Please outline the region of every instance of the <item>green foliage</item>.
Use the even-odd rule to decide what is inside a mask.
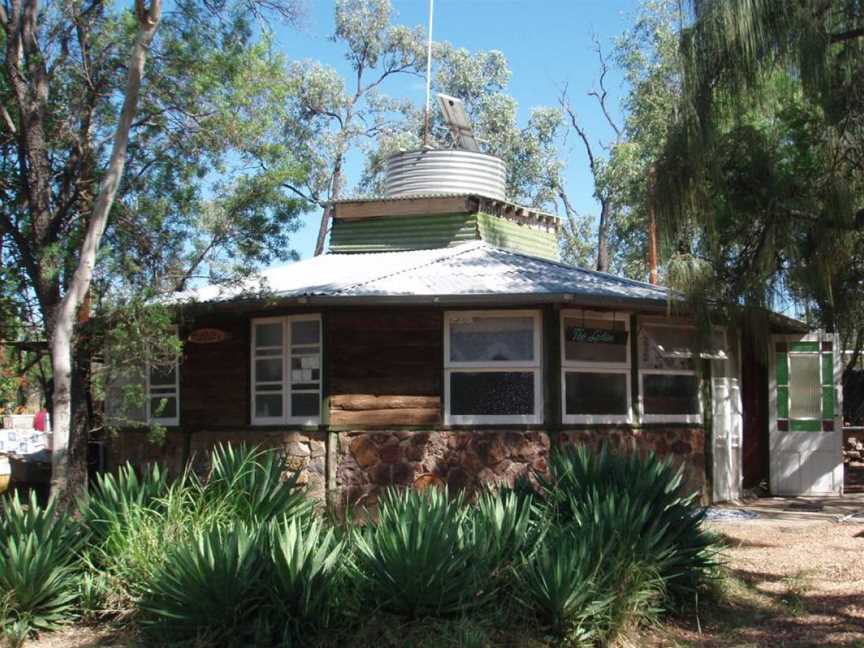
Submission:
[[[483,590],[488,584],[484,579],[487,574],[486,556],[477,551],[473,536],[467,529],[467,512],[462,495],[450,497],[445,490],[431,489],[423,492],[389,489],[379,501],[378,523],[357,531],[354,540],[358,562],[356,576],[362,582],[363,600],[373,602],[378,607],[414,618],[421,616],[443,616],[464,613],[488,600],[491,593]]]
[[[642,458],[638,453],[611,453],[605,445],[598,453],[584,447],[565,446],[550,455],[550,477],[540,481],[551,514],[558,525],[574,524],[579,528],[601,536],[635,561],[642,562],[656,570],[670,596],[679,601],[690,597],[712,577],[717,567],[716,538],[703,527],[704,511],[696,503],[697,493],[686,494],[683,487],[683,469],[676,470],[669,459],[661,460],[652,453]]]
[[[147,632],[161,641],[168,640],[178,641],[189,640],[203,641],[221,645],[243,645],[245,639],[242,634],[256,608],[262,601],[260,587],[264,566],[260,549],[260,532],[239,524],[230,529],[196,530],[187,541],[168,549],[168,558],[152,577],[140,606],[145,615],[144,627]]]
[[[59,512],[54,500],[42,508],[32,492],[28,502],[22,501],[17,493],[3,502],[4,515],[0,524],[0,596],[6,601],[4,625],[10,624],[29,629],[50,630],[67,621],[72,610],[75,596],[75,575],[73,566],[84,537],[82,530],[68,515]]]
[[[520,554],[531,554],[542,533],[540,522],[540,513],[534,503],[534,498],[519,492],[504,490],[498,491],[488,490],[480,495],[475,502],[471,518],[472,530],[478,552],[484,556],[493,569],[498,569],[515,561]]]
[[[864,17],[860,3],[854,0],[809,0],[797,3],[772,2],[768,0],[737,0],[728,2],[691,2],[692,18],[681,30],[681,96],[658,167],[658,216],[668,247],[681,257],[680,264],[702,265],[710,280],[690,283],[684,273],[674,286],[693,295],[694,301],[725,303],[733,310],[770,308],[792,310],[815,325],[842,332],[846,340],[860,347],[861,298],[864,273],[864,100],[864,42],[860,30]],[[755,333],[767,334],[764,325]]]
[[[292,472],[283,480],[283,462],[276,452],[242,445],[220,444],[210,454],[211,468],[203,492],[203,498],[207,506],[216,504],[227,509],[227,514],[232,521],[239,520],[250,523],[264,523],[284,517],[307,515],[311,510],[312,506],[303,489],[298,486],[299,472]]]
[[[606,613],[613,597],[599,586],[603,564],[598,561],[599,556],[594,547],[577,535],[568,527],[556,529],[517,572],[517,586],[514,593],[522,603],[534,611],[557,634],[584,641],[596,636],[595,628]]]
[[[269,539],[271,564],[268,568],[269,591],[272,605],[279,617],[297,636],[301,630],[310,627],[326,627],[335,601],[338,601],[338,589],[343,571],[341,561],[345,559],[345,542],[336,538],[333,528],[327,530],[319,519],[307,524],[295,517],[277,522],[271,526]]]
[[[165,495],[168,487],[167,476],[163,469],[156,463],[151,464],[143,469],[140,478],[132,465],[128,463],[119,469],[116,475],[108,473],[98,474],[91,485],[87,495],[79,504],[82,520],[91,533],[91,544],[101,545],[105,540],[111,528],[126,524],[128,516],[134,515],[137,509],[156,507],[160,506],[159,498]]]

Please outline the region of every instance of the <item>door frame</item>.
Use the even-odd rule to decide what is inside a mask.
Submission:
[[[842,445],[843,441],[842,418],[842,358],[838,334],[816,331],[807,333],[770,335],[769,366],[769,483],[771,494],[778,496],[838,496],[843,494],[843,476]],[[832,360],[833,430],[807,431],[778,430],[777,342],[789,344],[793,342],[819,342],[820,367],[823,350],[821,346],[823,342],[831,342]],[[793,445],[794,435],[798,435],[803,445],[812,452],[830,452],[837,455],[833,471],[834,489],[825,491],[801,488],[799,493],[782,485],[779,467],[780,455],[784,450],[783,445]]]

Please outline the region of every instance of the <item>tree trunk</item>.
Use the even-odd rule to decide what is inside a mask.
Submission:
[[[608,272],[609,267],[608,248],[609,224],[610,214],[609,199],[601,201],[601,209],[598,227],[597,263],[596,270],[603,272]]]
[[[130,58],[126,92],[107,170],[98,194],[83,243],[79,262],[67,291],[56,310],[50,342],[54,379],[53,416],[54,432],[51,492],[68,502],[68,495],[80,489],[81,485],[70,482],[81,477],[78,470],[70,471],[70,446],[79,450],[82,446],[86,448],[86,440],[76,439],[70,444],[72,385],[72,341],[78,308],[89,289],[98,249],[125,165],[129,133],[136,110],[147,50],[161,19],[161,0],[151,0],[149,10],[143,0],[135,0],[135,10],[138,21],[138,34]]]

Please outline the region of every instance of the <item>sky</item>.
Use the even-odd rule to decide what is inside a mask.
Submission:
[[[572,103],[593,141],[609,141],[610,130],[599,110],[595,99],[586,94],[596,86],[599,70],[592,37],[597,36],[606,53],[611,51],[613,39],[627,30],[638,9],[638,0],[435,0],[433,38],[473,50],[498,49],[504,53],[512,71],[509,92],[519,103],[519,120],[524,124],[532,107],[557,105],[562,88],[567,85]],[[291,59],[315,59],[332,66],[347,76],[350,68],[339,45],[328,40],[333,28],[334,1],[330,0],[308,0],[308,13],[301,27],[281,30],[277,35],[280,49]],[[592,196],[593,186],[585,155],[578,140],[570,138],[567,149],[567,171],[565,177],[568,193],[579,211],[596,215],[597,205]],[[394,12],[392,23],[412,26],[428,24],[428,0],[392,0]],[[321,214],[316,210],[303,216],[303,226],[293,239],[293,246],[303,259],[312,256]],[[425,91],[421,80],[407,75],[386,86],[392,96],[408,96],[422,105]],[[619,101],[624,91],[620,75],[611,71],[606,83],[615,117],[620,117]],[[347,163],[348,187],[354,186],[362,170],[360,156],[356,155]]]

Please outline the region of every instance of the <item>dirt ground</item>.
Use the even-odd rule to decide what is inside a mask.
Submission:
[[[654,633],[651,643],[656,646],[726,646],[747,647],[864,646],[864,517],[850,518],[843,522],[836,521],[841,515],[823,514],[812,520],[804,513],[787,518],[783,516],[711,524],[712,528],[723,536],[727,543],[726,562],[728,577],[724,584],[725,604],[703,605],[698,615],[672,621]],[[859,509],[864,510],[863,499]]]

